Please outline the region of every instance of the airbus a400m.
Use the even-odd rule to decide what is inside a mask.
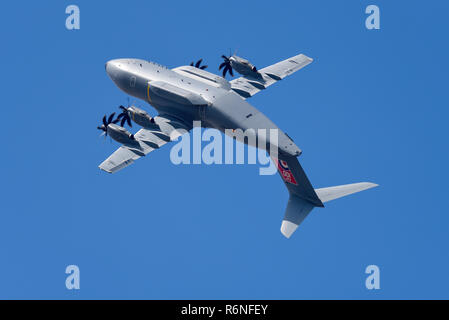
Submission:
[[[192,129],[194,121],[200,121],[204,127],[214,128],[226,133],[227,129],[241,129],[245,131],[252,128],[255,135],[258,129],[274,129],[278,131],[276,142],[268,136],[264,148],[268,151],[267,145],[277,148],[276,157],[270,154],[289,192],[289,198],[281,228],[282,234],[288,239],[314,207],[324,207],[323,203],[341,197],[377,186],[373,183],[365,182],[318,189],[313,188],[298,160],[301,151],[291,138],[262,113],[250,104],[247,99],[297,71],[311,63],[312,59],[302,53],[264,68],[258,69],[247,60],[235,55],[222,57],[224,61],[219,67],[222,76],[206,71],[206,65],[201,65],[202,60],[172,69],[153,62],[130,58],[110,60],[106,64],[106,72],[115,84],[125,93],[150,104],[159,112],[158,116],[152,117],[145,111],[134,106],[121,107],[122,113],[114,120],[115,113],[108,117],[104,116],[102,123],[98,128],[122,145],[98,167],[104,171],[114,173],[178,137],[182,133]],[[124,128],[125,123],[132,127],[132,121],[142,127],[139,131],[133,134]],[[233,69],[242,75],[228,82],[225,78],[227,73],[233,76]],[[255,141],[251,139],[242,139],[240,142]]]

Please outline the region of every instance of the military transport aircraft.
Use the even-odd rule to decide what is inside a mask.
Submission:
[[[278,129],[278,141],[272,141],[267,137],[266,143],[277,148],[277,157],[271,156],[289,192],[289,198],[281,229],[283,235],[288,239],[314,207],[323,207],[325,202],[377,186],[373,183],[364,182],[318,189],[313,188],[297,159],[301,151],[295,143],[267,117],[245,100],[311,63],[312,59],[302,53],[259,70],[247,60],[234,55],[227,57],[223,55],[224,62],[219,66],[223,73],[223,77],[216,75],[205,70],[206,66],[201,66],[202,59],[195,63],[171,69],[153,62],[137,59],[117,59],[108,61],[105,66],[107,74],[117,86],[127,94],[150,103],[160,114],[152,118],[147,112],[136,107],[121,107],[123,112],[114,120],[114,113],[108,117],[104,116],[103,123],[99,129],[116,141],[122,144],[116,151],[99,166],[104,171],[113,173],[131,164],[136,160],[167,143],[176,139],[184,132],[191,130],[193,126],[193,121],[200,121],[204,127],[215,128],[223,132],[227,129],[254,129]],[[126,122],[130,126],[132,121],[142,127],[137,133],[132,134],[123,127]],[[233,76],[233,69],[243,76],[228,82],[225,78],[227,71]],[[246,143],[252,139],[240,141]]]

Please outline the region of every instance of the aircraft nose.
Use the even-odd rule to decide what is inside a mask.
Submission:
[[[112,60],[106,62],[105,67],[106,72],[111,79],[113,80],[117,77],[117,73],[118,69],[116,61]]]

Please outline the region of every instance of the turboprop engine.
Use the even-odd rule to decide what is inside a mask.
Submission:
[[[132,127],[131,120],[137,124],[145,128],[151,128],[155,126],[155,122],[153,118],[145,111],[137,107],[133,106],[128,107],[120,106],[120,110],[121,108],[123,110],[121,114],[119,115],[119,119],[121,119],[121,126],[122,126],[127,122],[130,127]]]
[[[234,54],[228,57],[224,55],[222,55],[224,62],[220,64],[219,69],[220,71],[223,67],[223,77],[225,77],[227,72],[233,77],[233,70],[237,71],[239,74],[246,75],[257,76],[258,72],[256,67],[250,62],[247,60]]]
[[[122,144],[136,144],[136,141],[133,134],[132,134],[123,127],[113,123],[109,123],[107,127],[107,135],[108,135],[114,140]]]

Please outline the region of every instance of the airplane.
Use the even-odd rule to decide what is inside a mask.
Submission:
[[[193,121],[201,121],[203,127],[214,128],[226,133],[230,129],[254,130],[263,129],[278,129],[278,137],[277,142],[267,136],[266,145],[273,145],[278,149],[277,158],[271,156],[289,193],[289,198],[281,227],[281,233],[288,239],[314,207],[323,207],[326,202],[378,186],[376,183],[365,182],[315,189],[311,184],[297,158],[302,152],[292,139],[261,112],[246,100],[259,92],[310,64],[314,60],[302,53],[259,70],[246,60],[235,56],[227,57],[223,55],[224,63],[220,69],[224,67],[232,75],[232,68],[243,73],[240,77],[227,82],[225,72],[222,77],[205,70],[205,66],[200,66],[202,59],[195,64],[182,66],[171,69],[154,62],[138,59],[127,58],[110,60],[105,65],[106,73],[119,89],[127,94],[150,104],[159,112],[158,116],[152,117],[145,111],[134,106],[120,107],[123,111],[114,121],[114,114],[108,117],[104,116],[102,125],[98,128],[122,145],[98,167],[104,171],[114,173],[131,164],[136,160],[172,141],[193,128]],[[132,134],[123,127],[126,122],[131,126],[131,120],[142,127],[137,133]],[[251,139],[244,139],[239,142],[248,143]]]

